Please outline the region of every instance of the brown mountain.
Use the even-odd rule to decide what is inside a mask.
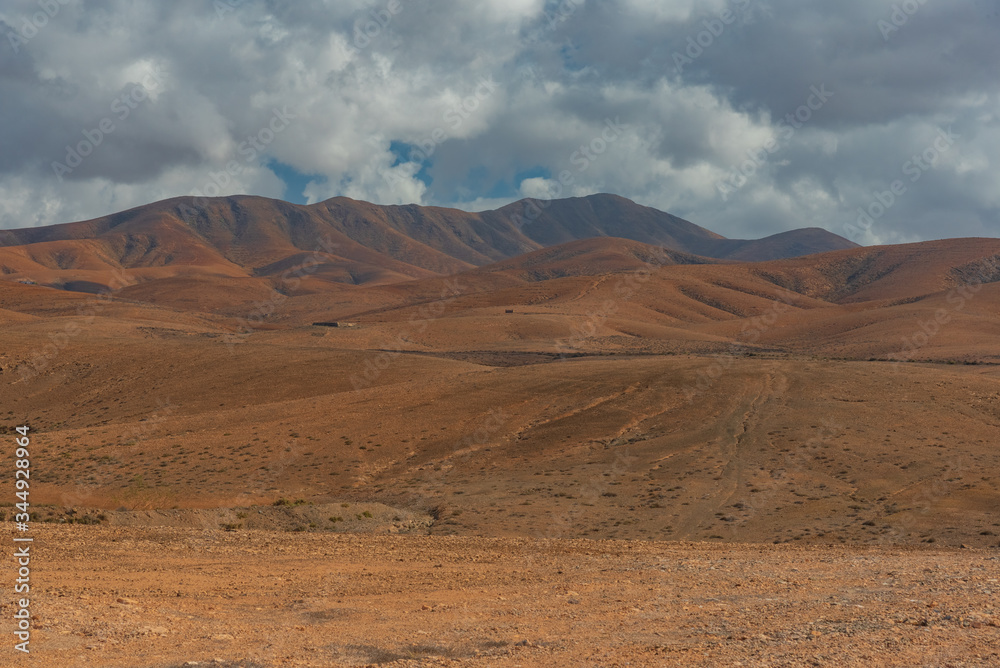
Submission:
[[[513,203],[498,210],[479,214],[489,221],[505,221],[520,226],[523,233],[541,246],[549,246],[585,238],[608,236],[635,240],[701,256],[753,262],[794,257],[816,253],[858,247],[855,243],[821,229],[811,228],[789,231],[758,240],[728,239],[685,220],[616,195],[600,194],[591,196],[549,201],[528,199]]]
[[[11,278],[23,278],[58,287],[88,290],[109,285],[108,274],[128,270],[128,282],[216,276],[257,279],[264,284],[310,261],[310,273],[339,284],[384,284],[437,275],[447,275],[563,243],[597,237],[619,237],[695,255],[755,262],[852,247],[853,243],[822,230],[798,230],[755,241],[727,239],[687,221],[611,194],[544,202],[526,199],[495,211],[475,213],[437,207],[381,206],[340,197],[306,207],[261,197],[241,196],[208,199],[174,198],[84,222],[5,231],[0,236],[0,272]]]
[[[469,273],[482,274],[508,273],[529,281],[537,281],[569,276],[596,276],[678,264],[682,265],[713,264],[721,261],[682,252],[665,249],[629,239],[609,237],[578,240],[562,243],[478,268]]]

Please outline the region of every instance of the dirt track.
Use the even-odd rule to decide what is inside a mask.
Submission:
[[[32,609],[36,616],[31,657],[17,657],[17,665],[174,667],[197,661],[203,666],[453,665],[460,666],[1000,666],[1000,614],[995,606],[1000,585],[1000,551],[955,550],[570,540],[486,539],[450,537],[306,534],[36,525]],[[12,653],[10,588],[5,586],[0,631],[6,640],[4,666]]]

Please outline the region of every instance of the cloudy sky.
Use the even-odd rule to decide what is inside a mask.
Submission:
[[[960,236],[1000,236],[1000,0],[562,0],[170,0],[0,0],[0,229],[82,220],[177,195],[250,193],[310,204],[339,194],[384,204],[415,203],[483,210],[525,197],[576,196],[609,191],[673,213],[730,237],[756,237],[804,226],[820,226],[863,243],[887,243]]]

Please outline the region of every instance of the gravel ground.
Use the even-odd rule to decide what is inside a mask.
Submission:
[[[29,657],[13,651],[13,588],[3,587],[0,632],[5,640],[2,665],[47,666],[212,667],[325,666],[769,666],[1000,666],[1000,616],[996,607],[1000,584],[1000,554],[997,550],[556,540],[204,530],[171,527],[155,528],[45,525],[34,528],[31,604],[34,621]]]

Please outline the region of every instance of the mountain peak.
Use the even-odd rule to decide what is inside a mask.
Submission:
[[[40,228],[11,230],[0,236],[0,247],[31,246],[30,252],[6,253],[0,260],[0,271],[30,277],[33,267],[43,266],[51,284],[58,284],[57,273],[82,269],[134,269],[157,275],[179,271],[237,276],[262,276],[292,266],[306,254],[316,253],[327,277],[340,283],[389,282],[460,272],[562,244],[597,238],[616,238],[660,247],[688,255],[747,262],[787,258],[856,246],[849,241],[818,228],[789,231],[759,240],[731,240],[683,219],[614,194],[602,193],[554,200],[527,198],[492,211],[472,213],[455,209],[414,205],[383,206],[339,196],[308,206],[261,197],[241,195],[212,198],[176,197],[92,220]]]

